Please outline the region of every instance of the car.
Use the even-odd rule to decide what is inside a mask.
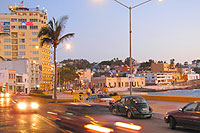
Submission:
[[[109,95],[105,94],[92,94],[94,95],[90,95],[86,100],[88,102],[101,103],[106,103],[104,102],[108,103],[111,102],[115,102],[114,98],[111,98]]]
[[[10,96],[10,94],[9,93],[1,92],[0,93],[0,98],[9,98]]]
[[[164,121],[167,123],[169,123],[169,127],[172,129],[175,129],[177,125],[178,126],[182,126],[194,129],[200,130],[200,101],[194,101],[196,102],[192,102],[188,104],[182,108],[179,109],[174,111],[167,112],[165,116],[164,117]]]
[[[11,104],[12,104],[13,111],[18,112],[32,112],[36,113],[39,108],[39,104],[33,100],[30,96],[16,96],[18,97],[14,97]]]
[[[136,125],[132,123],[122,121],[120,122],[118,118],[118,117],[111,115],[110,110],[109,112],[108,107],[109,106],[96,103],[84,104],[86,103],[66,103],[65,105],[65,109],[58,109],[58,108],[47,112],[48,116],[48,118],[55,122],[58,125],[64,129],[70,130],[70,132],[84,133],[85,132],[98,132],[96,133],[103,132],[117,132],[126,133],[131,131],[136,132],[134,131],[139,130],[143,127]],[[123,128],[126,124],[127,128]],[[128,129],[128,127],[133,128],[128,130]]]
[[[110,103],[109,110],[113,113],[111,114],[118,115],[125,115],[129,118],[131,119],[132,118],[136,117],[151,118],[152,116],[152,111],[153,111],[151,107],[149,106],[147,102],[143,97],[139,96],[125,96],[123,97],[119,100],[114,103]]]

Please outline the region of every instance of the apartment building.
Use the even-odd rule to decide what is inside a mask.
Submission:
[[[152,63],[151,66],[151,71],[152,73],[156,73],[167,72],[168,73],[172,72],[179,73],[177,72],[182,72],[182,68],[175,67],[174,65],[166,64],[168,63],[164,63],[154,62],[156,63]]]
[[[0,36],[0,56],[7,60],[16,60],[20,57],[28,58],[30,61],[36,64],[39,64],[39,68],[42,70],[41,75],[41,79],[39,80],[40,84],[40,89],[50,89],[52,85],[52,77],[53,79],[52,70],[53,70],[52,65],[50,62],[51,59],[50,54],[52,53],[50,50],[51,46],[47,44],[44,44],[41,48],[40,44],[40,40],[37,36],[39,31],[41,27],[46,25],[47,17],[47,15],[44,10],[40,10],[38,7],[34,8],[27,8],[23,6],[25,5],[8,5],[10,12],[9,14],[0,14],[0,33],[4,33],[6,34]]]

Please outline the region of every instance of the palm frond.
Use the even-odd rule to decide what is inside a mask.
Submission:
[[[59,43],[65,41],[63,40],[68,40],[69,39],[75,35],[74,33],[71,33],[63,35],[61,38],[60,37],[58,41]]]
[[[43,46],[44,44],[45,43],[49,43],[47,44],[52,43],[52,39],[48,38],[42,38],[41,41],[40,45]]]
[[[42,27],[39,32],[38,34],[38,38],[42,37],[43,36],[49,35],[49,28],[47,27]]]

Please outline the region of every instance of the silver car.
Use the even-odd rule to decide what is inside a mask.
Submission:
[[[113,97],[112,99],[109,95],[105,94],[97,94],[95,95],[91,95],[86,99],[88,103],[89,102],[101,103],[106,102],[106,103],[113,102],[114,104],[115,101]]]

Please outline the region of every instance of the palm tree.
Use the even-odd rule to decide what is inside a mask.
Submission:
[[[54,78],[55,76],[54,83],[54,98],[55,104],[57,101],[57,80],[56,82],[57,76],[57,72],[56,55],[56,50],[58,45],[65,40],[67,40],[75,35],[73,34],[75,33],[64,34],[66,35],[61,35],[62,31],[64,30],[66,21],[69,18],[66,16],[64,16],[60,18],[62,19],[57,20],[54,18],[48,22],[47,26],[42,27],[38,35],[39,38],[41,38],[41,45],[42,47],[44,43],[46,43],[50,45],[53,45],[54,49],[54,63],[55,69]]]

